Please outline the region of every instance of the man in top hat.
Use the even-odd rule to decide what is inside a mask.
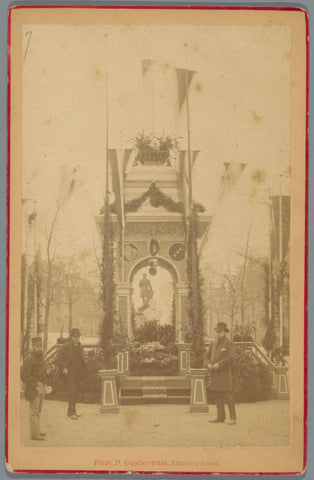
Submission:
[[[229,331],[225,322],[219,322],[215,329],[217,333],[217,340],[212,343],[207,353],[209,361],[207,367],[211,375],[211,390],[215,391],[217,410],[217,418],[209,421],[212,423],[223,423],[226,417],[224,403],[227,403],[229,410],[230,418],[229,425],[236,424],[236,414],[232,391],[232,361],[235,354],[235,348],[234,344],[226,335]]]
[[[42,340],[39,336],[31,339],[32,346],[32,350],[26,358],[21,369],[21,378],[25,385],[25,398],[29,403],[30,408],[29,409],[30,431],[32,440],[43,441],[46,434],[40,431],[40,418],[46,385],[47,381],[47,377],[43,357],[42,344]]]
[[[68,390],[68,409],[67,414],[70,419],[76,420],[82,415],[78,415],[76,411],[76,405],[81,383],[85,376],[86,376],[87,370],[84,357],[83,348],[80,342],[79,342],[81,334],[78,328],[73,328],[70,333],[70,340],[62,346],[58,355],[57,361],[61,374],[64,376]]]

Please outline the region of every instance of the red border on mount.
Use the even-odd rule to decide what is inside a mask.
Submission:
[[[8,39],[7,62],[7,79],[8,77],[7,86],[7,194],[6,198],[7,202],[7,241],[6,246],[7,246],[6,269],[6,367],[5,390],[6,395],[5,406],[5,461],[8,462],[8,384],[8,378],[9,364],[8,360],[9,356],[9,273],[10,245],[10,159],[11,161],[10,152],[11,119],[11,9],[9,9],[8,22]]]
[[[7,247],[6,270],[6,372],[5,387],[6,391],[5,412],[5,462],[8,463],[8,410],[9,396],[8,392],[9,346],[9,273],[10,245],[10,159],[11,109],[11,11],[19,9],[45,9],[50,8],[67,9],[72,8],[79,9],[154,9],[199,10],[240,10],[263,11],[286,11],[301,12],[305,14],[306,37],[306,127],[305,150],[305,227],[304,278],[304,423],[303,427],[304,437],[303,471],[295,472],[219,472],[222,475],[295,475],[305,473],[307,458],[307,428],[308,406],[308,386],[307,382],[308,376],[308,319],[307,315],[308,297],[308,193],[309,171],[309,23],[308,14],[305,9],[297,7],[275,7],[253,6],[203,6],[137,5],[25,5],[18,5],[9,8],[8,17],[8,25],[7,82],[7,196]],[[90,473],[97,474],[127,474],[128,470],[121,471],[69,470],[31,470],[15,469],[13,473],[74,474]],[[136,471],[131,474],[151,474],[214,475],[218,472],[175,472]]]

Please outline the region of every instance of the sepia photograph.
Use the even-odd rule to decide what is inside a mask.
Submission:
[[[9,263],[7,437],[7,470],[13,472],[55,472],[284,473],[296,474],[305,471],[305,381],[306,177],[306,113],[307,17],[304,9],[188,9],[84,7],[66,8],[11,7],[9,20],[10,78]]]

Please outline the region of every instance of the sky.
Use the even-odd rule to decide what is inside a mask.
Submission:
[[[135,136],[140,132],[177,135],[182,150],[187,148],[185,104],[179,112],[177,84],[175,68],[187,68],[195,71],[189,92],[191,135],[191,149],[201,151],[193,167],[193,197],[206,207],[207,213],[214,215],[212,227],[202,253],[202,265],[223,271],[230,263],[235,266],[244,250],[250,224],[250,251],[258,256],[268,255],[268,194],[289,194],[290,134],[290,27],[281,25],[268,26],[132,25],[24,25],[23,91],[22,106],[23,129],[22,133],[23,197],[35,200],[37,213],[37,241],[44,249],[45,233],[51,224],[64,167],[75,168],[79,187],[59,214],[55,238],[58,256],[77,256],[81,269],[86,271],[95,268],[95,251],[99,246],[99,236],[94,219],[104,201],[105,187],[106,118],[108,112],[108,147],[120,149],[132,147]],[[240,178],[218,207],[217,198],[225,162],[239,162],[247,164]],[[151,68],[143,75],[141,63],[145,59],[153,60]]]

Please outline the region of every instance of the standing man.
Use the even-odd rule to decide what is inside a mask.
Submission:
[[[230,418],[229,425],[233,425],[236,424],[236,414],[234,401],[232,391],[232,361],[235,354],[235,348],[234,344],[226,335],[229,331],[225,322],[219,322],[215,329],[217,333],[217,340],[211,344],[208,353],[209,362],[207,366],[211,375],[211,388],[214,392],[216,397],[217,413],[217,418],[209,421],[212,423],[223,423],[226,417],[224,403],[227,403],[229,410]]]
[[[31,439],[38,441],[43,441],[47,433],[40,432],[40,418],[46,385],[47,381],[47,377],[43,358],[42,343],[42,337],[37,337],[31,339],[32,349],[30,353],[26,358],[21,369],[21,378],[25,385],[25,398],[29,403],[29,415]]]
[[[67,414],[70,419],[76,420],[82,415],[78,415],[76,411],[76,405],[81,383],[86,376],[87,370],[84,357],[83,348],[79,341],[81,333],[78,328],[73,328],[70,333],[70,340],[61,347],[57,360],[61,374],[64,375],[65,382],[68,390],[68,409]]]

